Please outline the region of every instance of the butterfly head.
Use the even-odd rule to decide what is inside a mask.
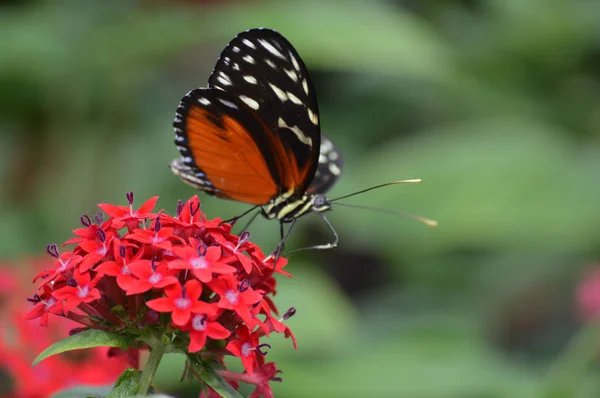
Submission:
[[[319,194],[318,195],[314,195],[310,198],[312,202],[311,211],[316,212],[323,212],[327,211],[331,209],[331,204],[329,200],[326,196]]]

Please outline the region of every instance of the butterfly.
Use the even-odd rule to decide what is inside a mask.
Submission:
[[[329,139],[321,134],[316,93],[305,64],[290,42],[274,30],[259,28],[239,33],[223,50],[209,78],[207,87],[194,89],[185,95],[178,106],[174,122],[175,142],[181,156],[170,163],[171,170],[186,183],[214,196],[255,205],[235,220],[258,208],[266,218],[280,220],[281,243],[277,246],[279,251],[298,218],[312,212],[320,214],[334,237],[333,242],[309,247],[312,249],[327,249],[337,247],[338,235],[324,214],[336,201],[387,185],[420,182],[420,179],[395,181],[375,186],[333,199],[328,199],[326,195],[342,174],[343,159],[340,152]],[[430,225],[436,222],[418,216],[386,210],[382,212],[407,215]],[[284,234],[285,223],[291,223],[288,231]],[[338,203],[345,206],[364,207]]]
[[[182,157],[173,161],[170,167],[185,183],[218,197],[246,203],[260,207],[262,214],[269,219],[278,219],[282,223],[295,223],[298,217],[313,212],[323,213],[332,207],[325,195],[340,177],[343,163],[341,153],[327,137],[321,135],[319,110],[315,90],[304,62],[290,42],[274,30],[259,28],[240,33],[223,50],[209,79],[207,87],[194,89],[185,95],[178,106],[174,123],[175,143]],[[322,246],[336,247],[337,235],[336,242]]]

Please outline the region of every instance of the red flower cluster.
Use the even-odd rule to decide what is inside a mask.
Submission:
[[[580,282],[576,290],[576,296],[578,311],[582,319],[587,322],[591,322],[597,320],[600,315],[600,268],[599,264],[593,264],[593,265],[585,269]]]
[[[260,338],[273,332],[282,332],[296,343],[290,329],[281,322],[296,312],[293,308],[280,318],[271,297],[276,293],[275,273],[291,276],[282,269],[288,261],[274,253],[266,257],[259,247],[249,241],[250,234],[245,232],[238,236],[231,234],[231,226],[218,219],[208,221],[201,211],[197,195],[185,203],[179,202],[175,218],[162,212],[152,213],[158,197],[151,198],[135,211],[133,204],[133,192],[126,195],[130,206],[98,205],[110,217],[105,221],[97,217],[94,224],[88,216],[81,217],[83,227],[73,230],[76,236],[64,244],[76,244],[73,250],[60,254],[57,245],[49,245],[47,251],[55,260],[56,266],[37,275],[33,282],[38,284],[39,292],[29,299],[35,307],[24,316],[29,319],[40,318],[41,325],[47,325],[49,313],[64,316],[88,327],[116,332],[138,330],[142,337],[144,327],[165,331],[176,350],[188,353],[200,353],[203,359],[212,357],[223,364],[223,355],[230,354],[241,358],[246,374],[235,374],[226,370],[219,371],[224,378],[232,383],[249,382],[257,386],[254,396],[273,396],[267,382],[271,379],[280,380],[274,376],[277,371],[274,363],[265,363],[265,344],[258,343]]]
[[[98,386],[110,385],[116,381],[120,373],[129,367],[128,358],[122,355],[116,355],[115,349],[99,348],[74,351],[51,357],[34,367],[31,366],[32,360],[45,348],[58,339],[67,337],[70,330],[80,325],[64,318],[58,319],[47,328],[45,333],[41,333],[38,326],[23,319],[22,313],[25,308],[22,298],[30,287],[17,278],[15,269],[25,272],[29,268],[20,263],[18,267],[10,266],[0,270],[0,315],[3,320],[0,324],[0,372],[3,382],[0,388],[0,398],[46,398],[61,390],[79,385]],[[49,261],[43,261],[42,265],[48,265]]]

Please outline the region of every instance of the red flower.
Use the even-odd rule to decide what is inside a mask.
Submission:
[[[177,247],[173,249],[174,253],[181,258],[169,262],[169,268],[174,269],[191,270],[196,277],[202,282],[207,283],[211,281],[214,274],[232,274],[236,272],[236,268],[218,261],[221,259],[221,248],[214,246],[207,247],[193,238],[190,238],[191,246]]]
[[[139,260],[134,262],[129,265],[129,271],[136,277],[133,281],[128,281],[123,287],[127,295],[130,295],[143,293],[153,288],[163,288],[178,283],[178,279],[174,275],[178,272],[167,269],[167,263],[163,261],[157,266],[154,260]]]
[[[118,286],[126,291],[126,286],[131,286],[129,285],[137,279],[132,274],[129,268],[129,263],[133,262],[140,258],[143,254],[143,251],[139,251],[136,255],[131,258],[125,246],[117,239],[113,242],[114,248],[114,255],[115,261],[105,261],[98,266],[95,270],[100,274],[104,274],[115,277]]]
[[[221,340],[227,338],[232,333],[219,323],[213,320],[208,320],[208,315],[203,313],[197,313],[192,316],[189,324],[186,330],[190,330],[190,343],[188,349],[189,352],[196,352],[201,350],[205,345],[207,337],[217,340]]]
[[[172,312],[172,322],[178,326],[185,326],[190,320],[192,311],[198,313],[203,313],[212,315],[216,315],[216,310],[213,305],[207,303],[202,301],[198,301],[202,292],[202,286],[197,280],[189,280],[183,287],[179,284],[171,285],[165,288],[165,292],[167,297],[155,299],[147,302],[146,305],[153,310],[160,312]]]
[[[44,327],[48,325],[48,318],[50,313],[57,314],[62,314],[64,311],[62,302],[51,296],[51,288],[47,286],[44,286],[44,292],[41,296],[36,293],[33,298],[27,300],[35,304],[35,307],[24,315],[23,318],[28,320],[32,319],[41,318],[40,325]]]
[[[254,326],[249,308],[260,301],[262,296],[251,288],[247,282],[238,283],[232,275],[223,275],[212,281],[209,285],[213,291],[219,294],[220,298],[218,304],[219,308],[234,310],[237,315],[248,325]]]
[[[279,371],[274,362],[269,362],[271,363],[266,363],[260,366],[255,372],[247,381],[251,383],[256,385],[256,388],[249,398],[273,398],[274,396],[269,384],[270,381],[282,381],[282,379],[276,376]]]
[[[244,255],[243,251],[247,249],[249,245],[247,245],[250,238],[250,233],[245,230],[239,238],[229,235],[229,240],[219,233],[213,233],[212,235],[219,244],[231,252],[231,257],[228,261],[239,261],[242,265],[246,273],[250,274],[255,263],[249,257]],[[236,241],[235,245],[232,241]]]
[[[182,239],[174,235],[174,228],[163,227],[158,217],[154,222],[152,230],[137,229],[131,234],[127,236],[127,238],[138,242],[148,244],[160,249],[171,251],[172,247],[171,240],[178,240]]]
[[[586,271],[583,279],[578,286],[576,293],[577,303],[579,308],[579,312],[584,320],[591,321],[600,316],[600,267],[596,267],[588,269]]]
[[[84,255],[80,267],[81,271],[87,271],[105,257],[109,251],[109,246],[112,240],[107,238],[107,234],[103,229],[99,228],[97,231],[97,239],[90,240],[86,240],[80,243],[78,247],[88,254]]]
[[[232,340],[227,344],[226,349],[231,352],[235,356],[240,357],[243,365],[249,375],[252,375],[254,370],[258,365],[257,354],[262,355],[266,354],[259,349],[270,346],[266,344],[259,345],[259,337],[257,333],[250,333],[249,329],[244,324],[238,327],[236,332],[239,338]]]
[[[80,255],[75,255],[69,252],[59,255],[57,244],[51,244],[46,247],[47,253],[56,258],[56,268],[49,270],[44,270],[36,275],[33,280],[34,282],[40,278],[44,278],[40,286],[40,287],[52,281],[60,275],[74,268],[81,262],[82,258]]]
[[[84,228],[78,228],[72,231],[79,238],[72,238],[67,240],[63,245],[63,246],[71,244],[80,243],[87,240],[95,240],[97,236],[98,230],[100,228],[104,230],[104,231],[109,230],[112,218],[105,222],[100,226],[97,224],[92,223],[91,219],[86,215],[82,215],[80,220]]]
[[[226,381],[237,389],[239,382],[257,385],[254,395],[272,396],[268,382],[274,379],[275,366],[265,366],[263,347],[270,347],[259,340],[273,333],[282,333],[294,339],[288,326],[283,323],[288,314],[279,319],[272,297],[276,291],[275,273],[289,274],[282,269],[288,261],[280,257],[276,265],[272,264],[274,255],[265,258],[260,248],[249,241],[248,232],[239,237],[231,234],[231,226],[218,219],[206,220],[197,197],[177,204],[177,217],[151,212],[156,203],[156,198],[152,198],[136,211],[133,207],[133,193],[127,193],[128,206],[99,205],[111,218],[93,223],[86,215],[80,218],[84,228],[74,229],[75,237],[66,242],[75,245],[74,250],[59,254],[57,245],[49,245],[48,252],[56,260],[56,268],[39,273],[36,278],[43,278],[38,293],[28,300],[34,305],[23,317],[29,319],[39,318],[42,325],[51,325],[50,315],[69,319],[89,328],[126,334],[133,341],[128,355],[135,359],[139,349],[153,343],[147,337],[156,333],[163,333],[161,341],[168,343],[174,351],[184,351],[200,360],[213,359],[225,366],[224,355],[232,354],[241,358],[247,373],[237,373],[219,370]],[[111,354],[119,354],[125,351],[112,349]],[[11,355],[0,352],[0,359]],[[171,313],[170,318],[159,313]]]
[[[101,276],[101,274],[92,281],[90,273],[82,273],[78,270],[75,270],[72,278],[68,279],[65,286],[53,292],[52,296],[59,300],[64,300],[64,312],[67,313],[82,303],[88,303],[100,299],[100,292],[95,287]]]
[[[136,210],[133,209],[134,196],[132,192],[127,192],[126,197],[130,206],[117,206],[109,204],[99,204],[98,206],[108,215],[113,218],[113,222],[117,224],[117,229],[121,228],[126,224],[130,230],[138,227],[140,220],[156,217],[154,214],[150,213],[154,208],[158,199],[158,195],[149,199]]]

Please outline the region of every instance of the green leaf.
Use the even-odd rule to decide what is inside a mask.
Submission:
[[[129,397],[134,396],[138,391],[141,372],[131,368],[124,371],[119,377],[112,391],[107,396],[107,398],[112,398]]]
[[[111,385],[106,387],[89,386],[78,386],[78,387],[66,390],[64,390],[52,395],[51,398],[86,398],[90,397],[97,398],[105,397],[109,394],[112,389]]]
[[[97,330],[88,330],[66,338],[54,344],[47,348],[33,361],[32,366],[34,366],[43,360],[51,356],[68,351],[80,349],[105,346],[112,347],[116,347],[124,349],[128,348],[136,336],[124,335]]]
[[[562,354],[557,358],[548,374],[544,392],[541,396],[544,398],[560,398],[577,396],[581,389],[582,384],[582,380],[597,358],[598,336],[600,332],[600,320],[582,328],[571,340]]]
[[[226,398],[241,398],[242,396],[214,370],[214,369],[198,359],[197,357],[189,356],[191,366],[202,379],[207,384],[223,397]]]

